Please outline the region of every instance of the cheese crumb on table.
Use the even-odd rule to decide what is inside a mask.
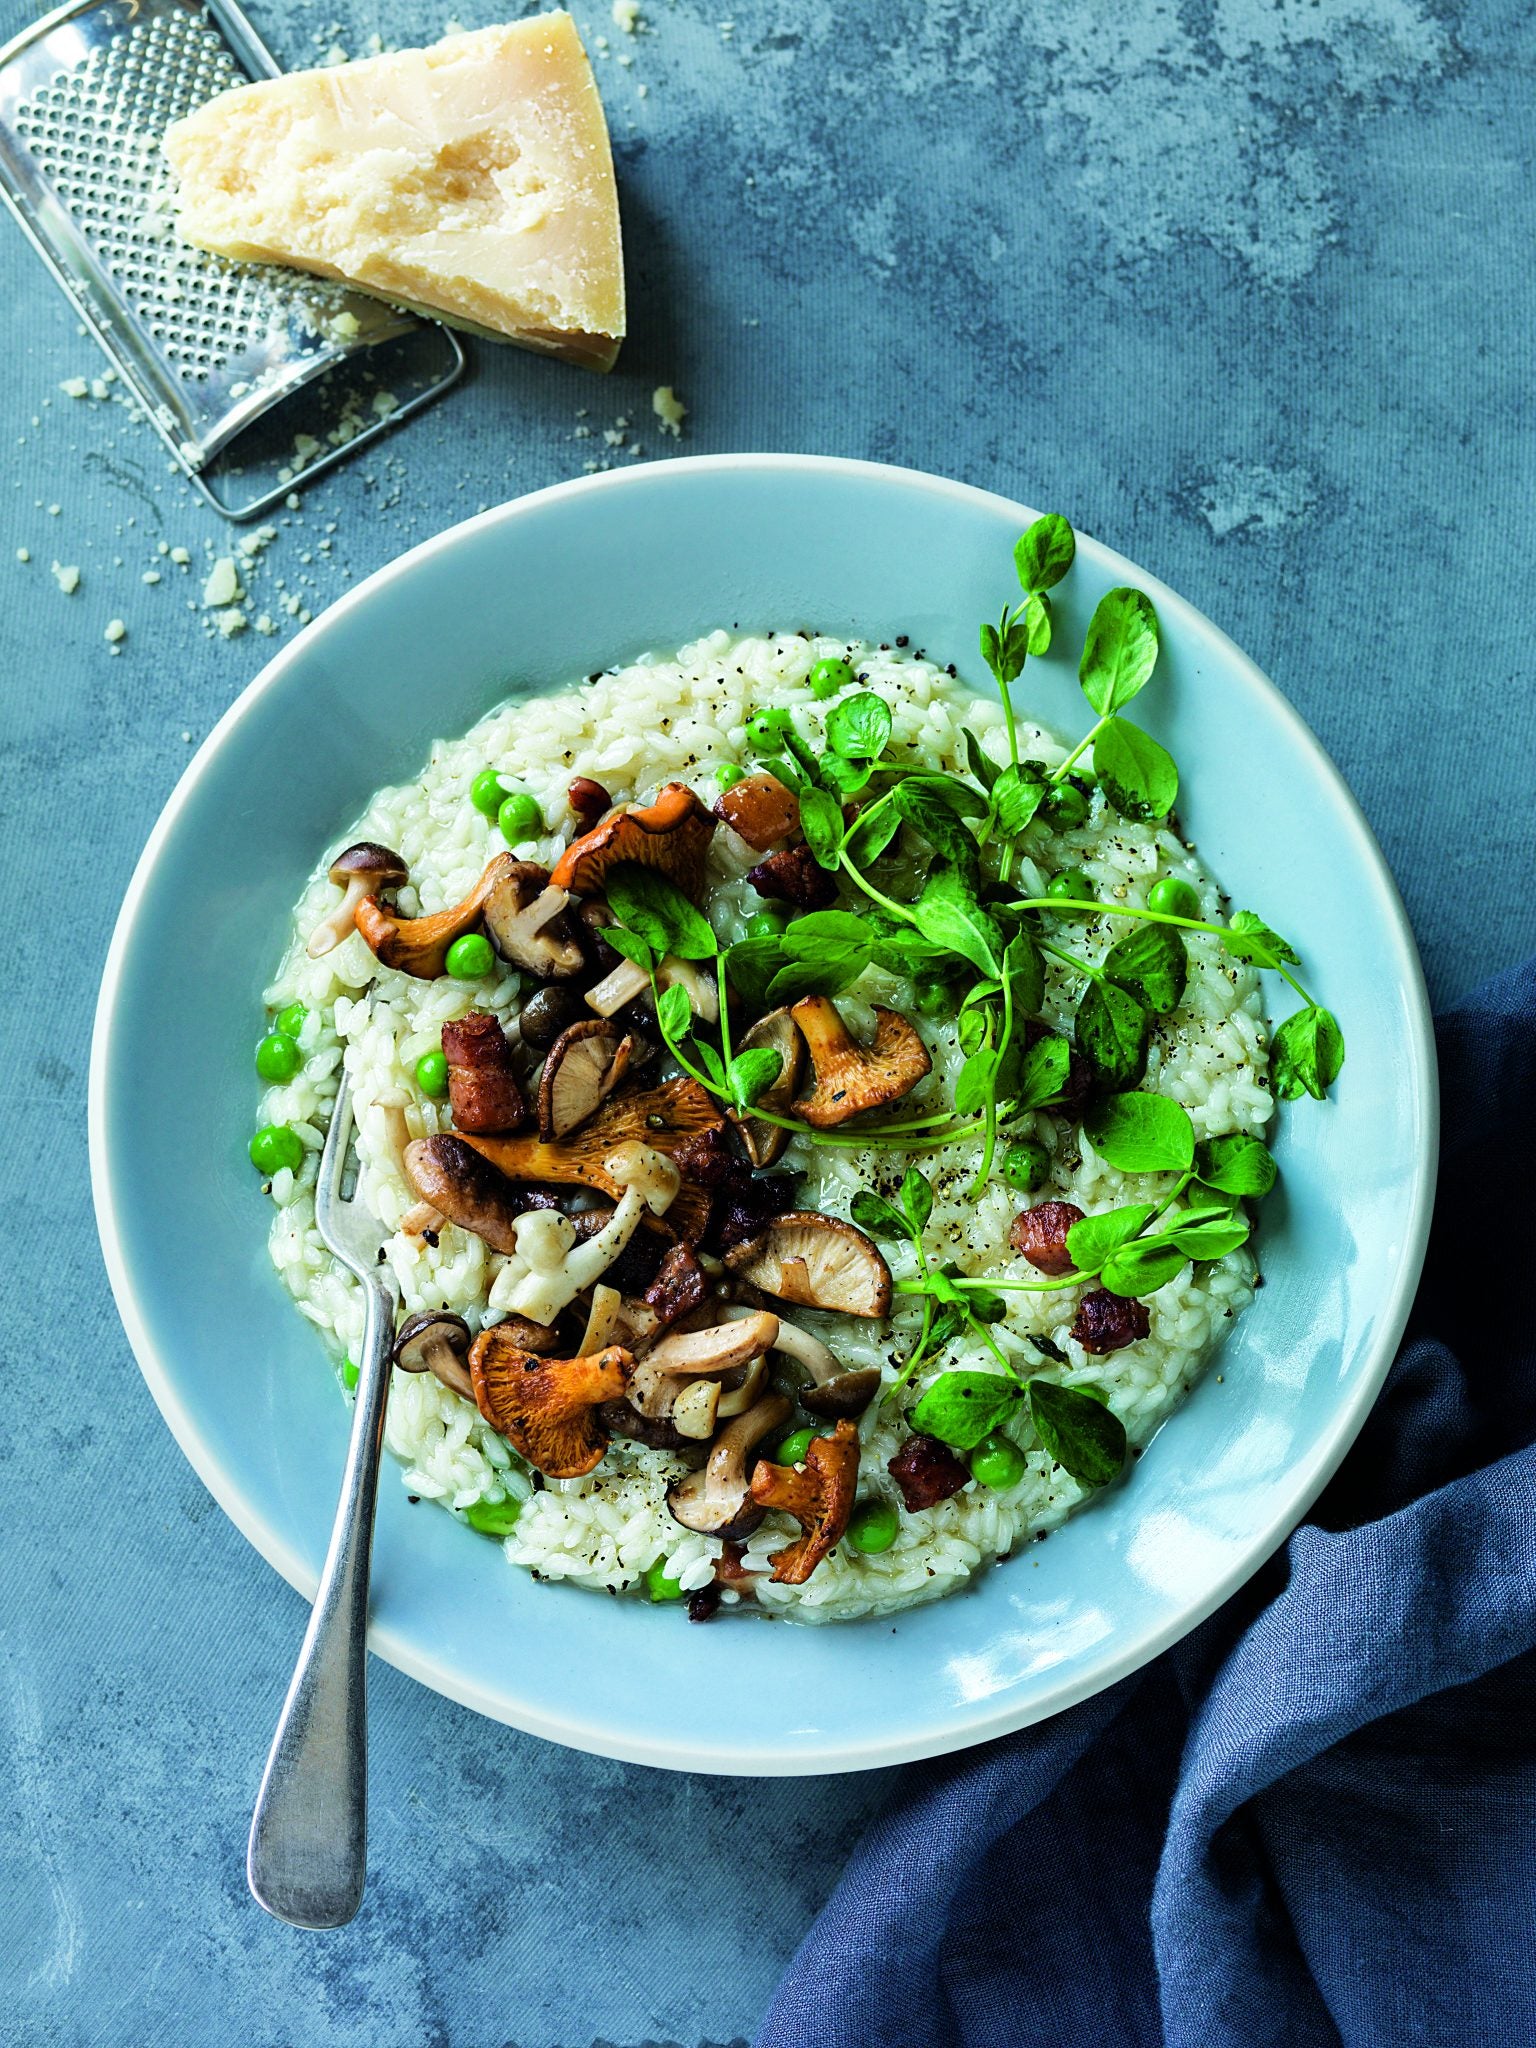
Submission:
[[[81,571],[76,565],[61,565],[56,559],[52,564],[52,573],[61,591],[68,596],[74,594],[81,585]]]
[[[205,608],[216,609],[227,606],[243,594],[235,562],[232,557],[222,557],[215,561],[204,585],[203,604]]]
[[[104,639],[115,647],[119,643],[123,641],[126,636],[127,629],[124,621],[119,618],[114,618],[108,622],[104,630]]]
[[[657,386],[652,395],[652,409],[660,424],[662,432],[671,434],[675,438],[681,438],[682,426],[688,411],[671,386]]]
[[[640,25],[640,8],[637,0],[613,0],[611,13],[614,22],[624,33],[632,35],[636,34]]]

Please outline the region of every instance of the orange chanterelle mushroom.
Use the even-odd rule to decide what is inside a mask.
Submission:
[[[634,1364],[629,1351],[613,1345],[591,1355],[559,1360],[523,1350],[516,1331],[497,1325],[481,1333],[470,1349],[469,1366],[477,1405],[485,1419],[537,1469],[553,1479],[584,1476],[599,1464],[611,1440],[597,1413],[602,1403],[622,1396]]]
[[[612,812],[597,827],[574,840],[566,849],[552,873],[551,882],[580,896],[597,895],[609,870],[622,862],[658,869],[695,901],[702,892],[707,852],[717,821],[687,784],[667,783],[649,806],[626,805]]]
[[[812,1438],[803,1462],[790,1468],[766,1461],[756,1464],[749,1485],[752,1499],[762,1507],[786,1511],[802,1524],[803,1535],[771,1558],[771,1578],[781,1584],[802,1585],[843,1535],[854,1505],[859,1461],[859,1437],[856,1425],[847,1419],[838,1421],[832,1435]]]

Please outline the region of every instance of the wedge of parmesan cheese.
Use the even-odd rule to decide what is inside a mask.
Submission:
[[[618,199],[606,122],[588,60],[569,14],[555,13],[450,36],[433,46],[275,78],[223,93],[168,129],[163,148],[179,178],[179,230],[188,241],[236,260],[279,263],[331,278],[520,345],[607,370],[626,330]]]

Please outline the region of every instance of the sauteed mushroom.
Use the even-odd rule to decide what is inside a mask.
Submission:
[[[827,996],[809,996],[793,1005],[792,1015],[807,1043],[816,1081],[810,1092],[794,1103],[794,1114],[817,1128],[834,1127],[866,1111],[899,1100],[930,1072],[932,1061],[918,1032],[898,1011],[875,1005],[876,1030],[872,1045],[865,1047],[854,1038],[833,1001]]]
[[[730,1423],[719,1435],[703,1468],[669,1488],[666,1504],[674,1519],[691,1529],[727,1540],[744,1537],[757,1527],[767,1510],[752,1499],[750,1489],[751,1456],[759,1442],[791,1417],[792,1404],[780,1394],[770,1392]]]
[[[649,806],[624,805],[569,845],[552,872],[552,882],[580,896],[599,894],[604,878],[612,867],[627,862],[658,869],[696,901],[703,887],[705,858],[717,821],[686,784],[666,783]]]
[[[510,867],[518,865],[509,852],[492,858],[468,895],[458,905],[421,917],[408,920],[385,908],[374,894],[365,895],[356,907],[356,926],[382,964],[425,980],[442,975],[449,946],[480,923],[487,899]]]
[[[792,1211],[724,1253],[726,1265],[766,1293],[803,1305],[867,1317],[884,1317],[890,1309],[891,1277],[888,1265],[870,1238],[850,1222],[816,1212]]]
[[[633,1360],[622,1347],[609,1347],[597,1354],[564,1360],[545,1358],[526,1351],[498,1325],[481,1333],[471,1348],[469,1360],[476,1401],[482,1415],[536,1468],[552,1478],[579,1477],[597,1467],[610,1441],[596,1414],[602,1403],[622,1395]]]
[[[838,1421],[832,1435],[812,1438],[803,1463],[788,1467],[761,1461],[753,1471],[748,1491],[758,1506],[786,1511],[802,1524],[803,1535],[771,1558],[771,1577],[775,1582],[796,1585],[804,1583],[844,1533],[854,1504],[859,1460],[859,1439],[856,1425],[846,1419]]]
[[[466,1362],[471,1344],[471,1333],[465,1319],[445,1311],[427,1311],[413,1314],[400,1326],[391,1354],[393,1364],[410,1373],[429,1371],[452,1391],[472,1401],[475,1397],[473,1383]]]
[[[359,842],[343,850],[328,869],[328,879],[344,891],[340,904],[312,931],[306,947],[310,957],[322,957],[342,942],[354,930],[357,908],[365,898],[405,883],[409,873],[400,855],[374,842]]]

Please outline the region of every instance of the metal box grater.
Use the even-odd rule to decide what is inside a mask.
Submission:
[[[258,517],[287,493],[438,396],[463,372],[464,355],[451,331],[336,284],[277,267],[232,263],[179,241],[172,222],[172,175],[159,150],[166,126],[228,87],[278,74],[278,67],[232,0],[70,0],[0,50],[0,193],[190,480],[213,507],[234,520]],[[238,438],[293,394],[343,366],[370,368],[387,359],[405,395],[358,426],[355,393],[331,405],[331,422],[304,421],[321,452],[296,476],[289,465],[246,503],[231,503],[213,483],[243,477]]]

